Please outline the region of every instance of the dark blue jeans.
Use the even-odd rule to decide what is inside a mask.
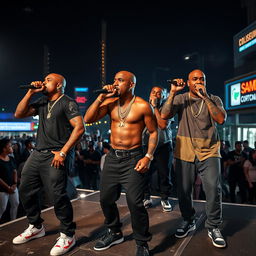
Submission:
[[[104,216],[105,216],[105,225],[114,232],[120,232],[122,225],[120,221],[119,213],[116,202],[120,197],[122,186],[126,192],[126,198],[131,217],[131,222],[134,238],[137,244],[142,244],[151,239],[151,235],[148,230],[149,228],[149,220],[147,211],[143,205],[144,189],[146,180],[144,174],[137,172],[134,168],[139,159],[143,158],[143,151],[141,147],[130,151],[120,152],[116,152],[112,149],[106,157],[102,172],[100,188],[100,201]]]
[[[50,152],[39,152],[35,150],[26,161],[21,174],[21,183],[19,189],[21,201],[26,212],[27,217],[30,224],[37,225],[43,222],[43,219],[40,217],[41,213],[40,199],[39,194],[43,188],[47,194],[54,206],[55,213],[60,222],[60,232],[72,237],[74,235],[76,226],[73,220],[73,211],[71,203],[66,191],[67,183],[67,178],[70,156],[67,155],[64,168],[62,165],[59,169],[50,166],[54,155]]]
[[[212,157],[200,162],[197,158],[194,162],[188,162],[177,159],[176,160],[175,168],[177,180],[177,185],[179,204],[180,210],[184,219],[185,220],[190,221],[194,219],[195,211],[193,207],[192,193],[197,171],[202,181],[203,187],[206,197],[206,214],[207,218],[205,224],[205,228],[216,228],[221,224],[222,220],[222,207],[221,203],[222,197],[220,181],[220,159]]]

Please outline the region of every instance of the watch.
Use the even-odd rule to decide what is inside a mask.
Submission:
[[[66,154],[64,152],[60,151],[60,153],[59,153],[61,157],[65,158],[66,156]]]
[[[148,154],[148,153],[144,156],[148,158],[149,158],[149,159],[151,162],[154,158],[152,154]]]

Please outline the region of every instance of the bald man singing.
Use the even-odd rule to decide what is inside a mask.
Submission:
[[[131,72],[125,71],[120,71],[115,76],[113,84],[102,87],[108,91],[108,94],[100,94],[88,109],[84,117],[85,123],[91,123],[102,119],[105,115],[109,115],[111,120],[111,144],[112,148],[105,158],[105,162],[102,173],[100,188],[100,201],[105,219],[105,223],[108,229],[106,233],[96,244],[94,249],[99,251],[104,250],[115,244],[123,242],[124,238],[121,229],[122,225],[120,221],[119,214],[116,202],[119,199],[122,187],[125,189],[127,202],[131,215],[131,220],[133,231],[133,235],[137,245],[136,256],[148,256],[149,253],[147,241],[151,240],[151,235],[148,230],[149,228],[149,221],[147,212],[143,204],[144,190],[146,179],[145,173],[148,169],[158,142],[158,136],[156,120],[149,103],[141,98],[134,95],[136,80],[135,76]],[[149,141],[146,155],[143,155],[142,142],[142,132],[146,126],[149,132]]]
[[[66,191],[67,181],[67,175],[74,156],[74,152],[73,148],[84,132],[84,123],[77,104],[74,100],[64,94],[66,83],[65,78],[59,74],[52,73],[46,76],[44,82],[40,81],[36,81],[31,83],[37,89],[29,89],[16,108],[15,117],[20,118],[31,116],[39,115],[39,125],[37,133],[37,137],[36,148],[29,157],[23,168],[21,176],[21,183],[19,188],[20,198],[27,215],[29,226],[25,231],[13,239],[13,244],[24,244],[32,239],[39,238],[45,235],[45,230],[42,224],[43,220],[40,216],[41,212],[39,194],[43,188],[53,203],[56,216],[60,222],[60,236],[51,251],[49,255],[62,255],[71,249],[75,244],[75,237],[74,237],[76,225],[73,221],[73,209]],[[30,102],[33,95],[42,92],[44,95],[31,104]]]

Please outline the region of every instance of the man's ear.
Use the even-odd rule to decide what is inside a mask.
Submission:
[[[133,82],[131,82],[130,85],[130,89],[134,88],[135,87],[135,83]]]
[[[62,83],[58,83],[57,88],[57,89],[61,89],[62,85]]]

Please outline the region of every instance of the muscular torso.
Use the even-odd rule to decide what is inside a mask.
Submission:
[[[136,97],[135,101],[132,105],[131,109],[125,121],[124,126],[120,126],[120,119],[118,115],[118,104],[117,106],[118,101],[117,99],[112,102],[109,106],[110,115],[111,119],[111,144],[114,149],[123,149],[127,150],[135,148],[142,145],[142,133],[145,127],[144,117],[145,109],[147,103],[139,97]],[[126,108],[126,105],[123,107]]]

